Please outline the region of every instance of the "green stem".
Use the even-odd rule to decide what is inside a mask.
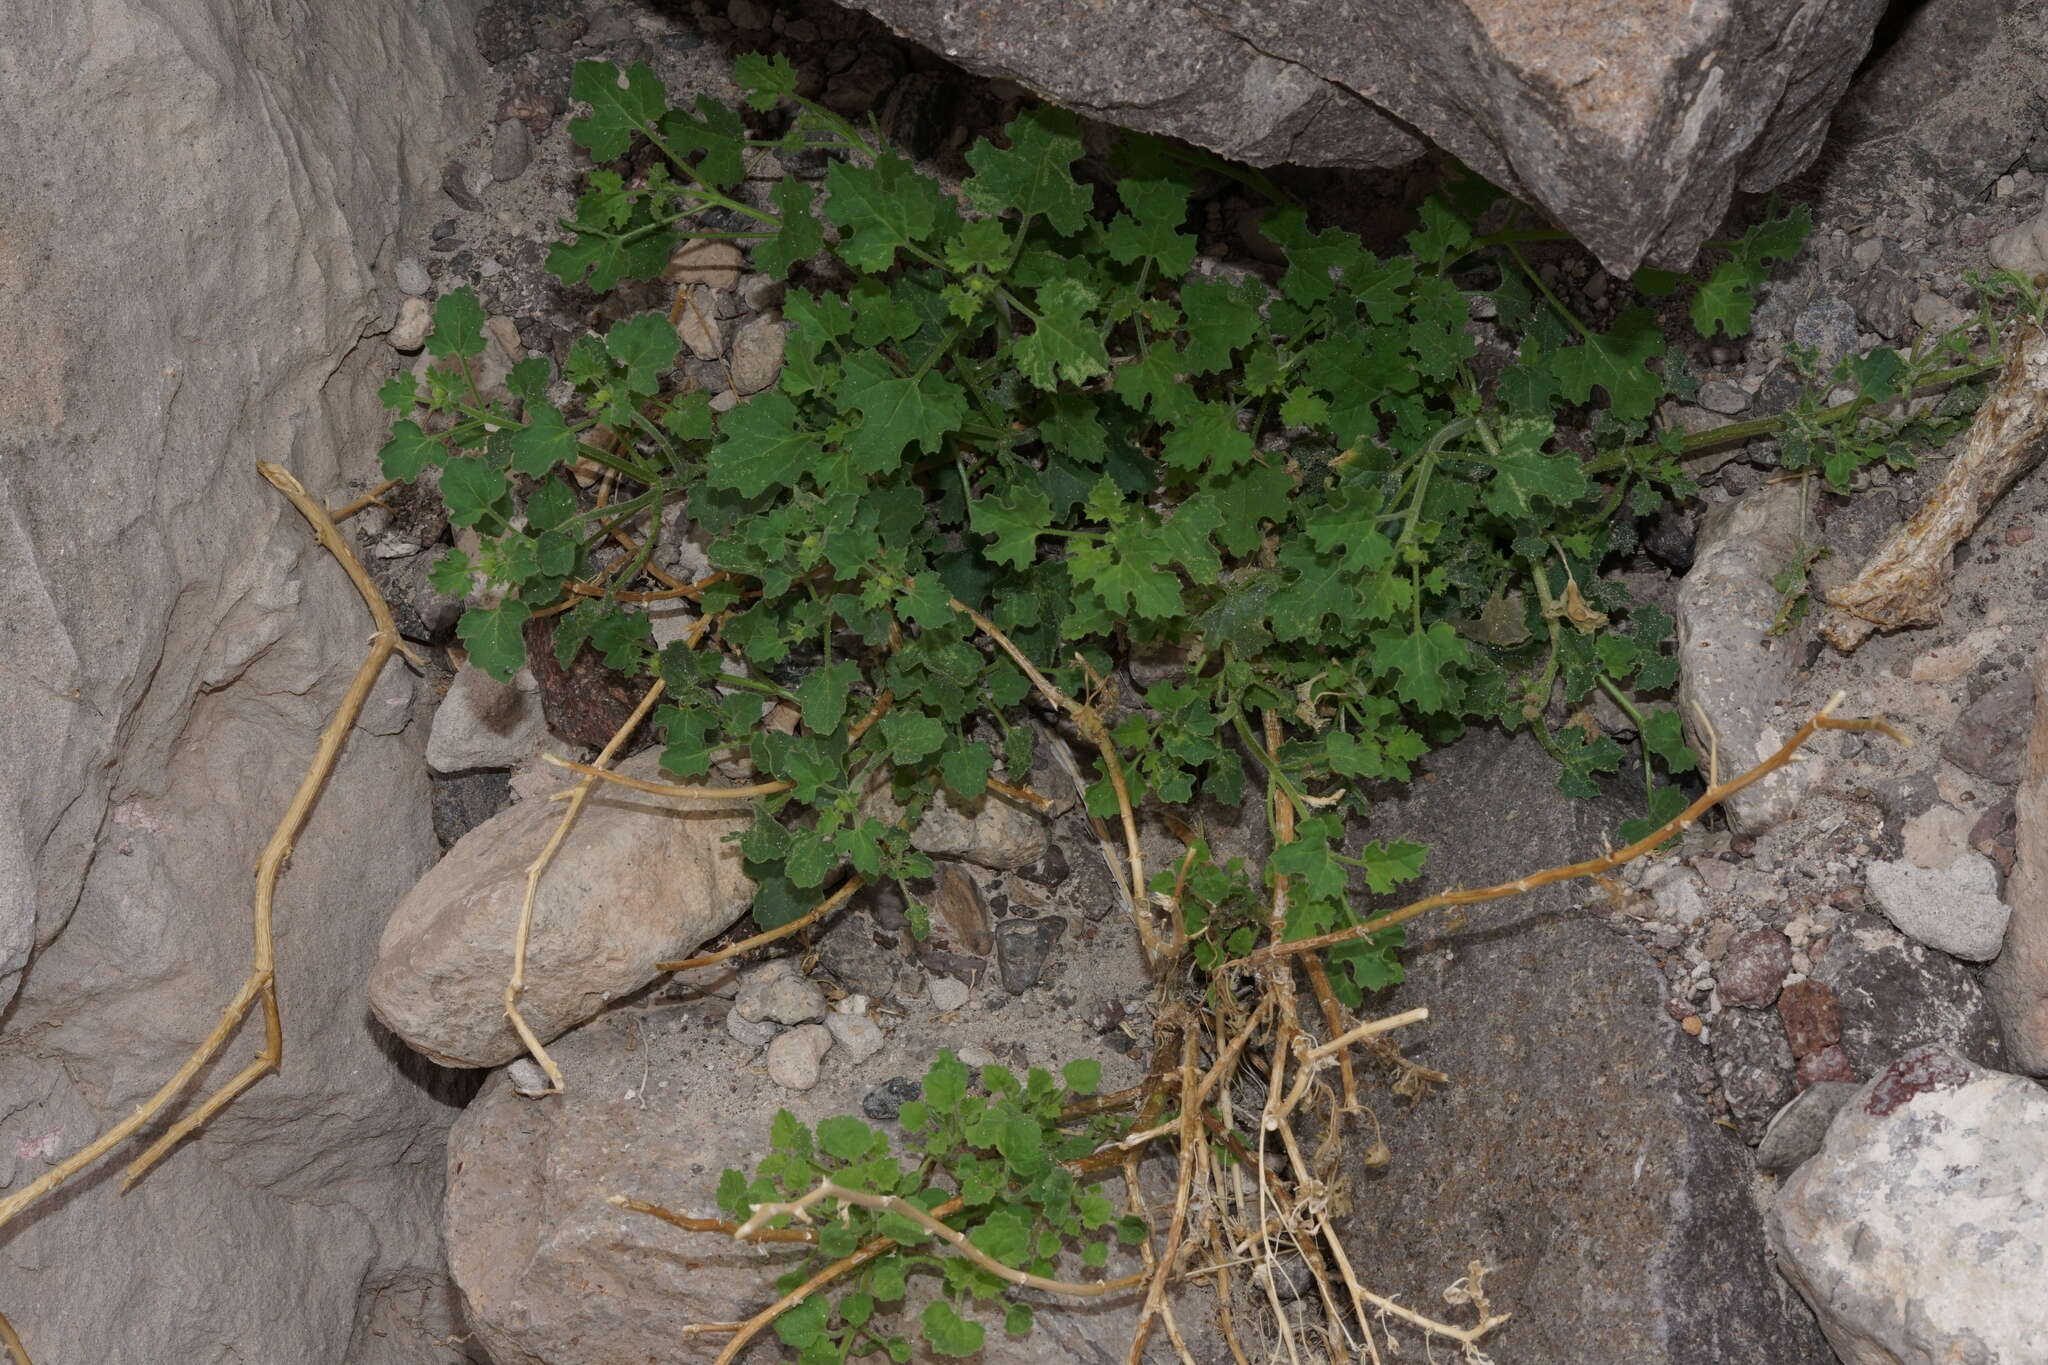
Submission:
[[[1530,266],[1514,243],[1507,243],[1507,248],[1512,258],[1524,275],[1556,312],[1585,340],[1590,342],[1593,338],[1591,331],[1558,297]]]

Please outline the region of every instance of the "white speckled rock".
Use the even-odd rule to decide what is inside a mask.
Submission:
[[[1784,1273],[1811,1305],[1845,1365],[1917,1365],[1927,1362],[2027,1365],[2048,1359],[2048,1314],[2042,1313],[2042,1291],[2048,1284],[2048,1093],[2025,1079],[1985,1070],[1935,1045],[1909,1051],[1869,1081],[1834,1118],[1821,1151],[1789,1176],[1769,1211],[1766,1227]]]
[[[447,774],[480,768],[511,768],[531,757],[549,740],[536,680],[529,670],[520,669],[509,683],[500,683],[476,667],[465,665],[456,675],[434,715],[426,751],[428,766]]]
[[[767,1021],[782,1025],[794,1025],[823,1019],[827,1011],[827,1004],[821,987],[801,976],[790,958],[775,958],[743,973],[734,1008],[741,1018],[753,1022]]]

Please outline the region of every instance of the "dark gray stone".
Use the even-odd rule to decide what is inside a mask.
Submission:
[[[2032,718],[2035,689],[2032,674],[2023,671],[1979,696],[1965,708],[1942,743],[1942,756],[1973,774],[2001,784],[2016,784],[2024,774],[2027,754],[2026,737]]]
[[[424,553],[397,559],[366,559],[365,566],[391,610],[402,637],[422,644],[443,644],[452,639],[462,611],[462,599],[439,591],[431,582],[432,567],[447,553],[447,547],[436,547]]]
[[[1769,1122],[1755,1154],[1758,1169],[1783,1176],[1820,1150],[1833,1117],[1861,1087],[1853,1082],[1830,1081],[1815,1084],[1794,1097]]]
[[[904,1105],[921,1098],[921,1083],[908,1077],[899,1076],[891,1078],[867,1093],[861,1100],[862,1113],[868,1118],[878,1122],[892,1121],[898,1117]]]
[[[1860,1076],[1872,1075],[1908,1050],[1930,1043],[1945,1046],[1984,1066],[2003,1070],[2006,1061],[1996,1017],[1974,975],[1965,966],[1898,933],[1872,915],[1846,915],[1833,931],[1811,975],[1834,991],[1842,1008],[1842,1049]]]
[[[1504,7],[1391,0],[1375,5],[1307,5],[1295,0],[1045,0],[1029,6],[973,5],[950,0],[847,0],[972,71],[1018,81],[1089,117],[1188,140],[1253,165],[1390,166],[1417,157],[1426,138],[1553,217],[1623,277],[1642,261],[1685,266],[1719,226],[1735,191],[1768,190],[1810,163],[1883,8],[1879,0],[1853,0],[1801,10],[1796,22],[1760,0],[1697,11],[1685,23],[1665,23],[1628,6],[1590,9],[1553,0]]]
[[[444,168],[441,184],[442,191],[463,210],[471,212],[480,212],[485,205],[471,187],[471,171],[461,160],[450,160]]]
[[[493,179],[501,183],[515,180],[524,173],[530,163],[532,151],[530,132],[525,122],[518,119],[506,119],[496,125],[492,146],[491,169]]]
[[[887,998],[893,991],[899,969],[911,960],[905,945],[910,941],[908,933],[894,933],[879,929],[868,914],[851,910],[835,916],[817,944],[820,963],[850,992],[866,994],[877,999]]]
[[[510,773],[502,771],[475,771],[453,775],[430,772],[433,826],[436,837],[443,849],[450,847],[464,835],[507,807],[511,801]]]
[[[1857,315],[1849,303],[1837,298],[1824,298],[1810,305],[1793,320],[1792,339],[1796,344],[1817,351],[1819,371],[1824,376],[1842,359],[1856,350]]]
[[[1350,1175],[1346,1242],[1374,1291],[1433,1306],[1474,1259],[1492,1267],[1485,1284],[1497,1310],[1516,1315],[1484,1344],[1494,1360],[1609,1365],[1833,1364],[1806,1309],[1771,1277],[1759,1217],[1748,1199],[1749,1154],[1698,1102],[1705,1053],[1662,1009],[1669,987],[1647,952],[1572,906],[1587,890],[1561,883],[1524,897],[1470,908],[1462,925],[1426,917],[1413,923],[1405,984],[1368,1003],[1367,1016],[1428,1005],[1429,1022],[1398,1035],[1407,1056],[1451,1075],[1453,1084],[1415,1104],[1374,1104],[1393,1162],[1374,1176]],[[1533,742],[1480,731],[1426,760],[1436,779],[1376,808],[1367,833],[1376,838],[1415,837],[1435,844],[1425,887],[1483,885],[1584,855],[1631,810],[1625,801],[1566,801],[1555,793],[1555,768]]]
[[[1053,947],[1068,927],[1064,917],[1050,915],[1040,918],[1007,920],[996,931],[996,950],[1002,984],[1012,995],[1021,994],[1039,981]]]

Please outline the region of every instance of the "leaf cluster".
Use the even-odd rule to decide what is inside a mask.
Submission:
[[[1070,1061],[1059,1078],[1034,1067],[1021,1079],[999,1064],[972,1069],[942,1050],[923,1078],[921,1098],[904,1105],[901,1143],[855,1117],[829,1117],[810,1129],[784,1110],[772,1122],[771,1149],[751,1174],[727,1169],[718,1186],[718,1205],[733,1220],[745,1220],[759,1204],[796,1200],[827,1178],[842,1188],[896,1199],[937,1217],[998,1265],[1055,1279],[1067,1253],[1089,1272],[1103,1270],[1118,1247],[1134,1246],[1148,1236],[1144,1221],[1124,1214],[1068,1166],[1116,1134],[1112,1120],[1063,1125],[1062,1109],[1098,1088],[1100,1067],[1094,1061]],[[775,1331],[801,1365],[831,1365],[870,1354],[906,1362],[913,1352],[905,1308],[913,1275],[932,1278],[930,1296],[917,1317],[916,1331],[935,1356],[964,1357],[981,1350],[989,1328],[980,1318],[994,1314],[1007,1334],[1024,1335],[1032,1325],[1032,1306],[1017,1296],[1013,1284],[958,1251],[900,1212],[825,1199],[811,1215],[820,1232],[812,1250],[777,1281],[780,1292],[789,1293],[821,1267],[882,1242],[879,1253],[827,1290],[809,1296],[776,1320]]]

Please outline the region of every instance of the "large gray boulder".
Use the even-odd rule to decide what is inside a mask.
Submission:
[[[1367,1017],[1426,1005],[1431,1018],[1398,1035],[1405,1056],[1452,1079],[1417,1102],[1371,1101],[1377,1124],[1353,1119],[1354,1147],[1381,1137],[1393,1154],[1384,1170],[1350,1176],[1345,1240],[1366,1287],[1428,1313],[1467,1322],[1441,1295],[1480,1261],[1493,1310],[1514,1315],[1483,1343],[1491,1358],[1598,1365],[1719,1365],[1723,1362],[1832,1365],[1813,1318],[1768,1267],[1761,1219],[1746,1190],[1754,1169],[1748,1149],[1714,1122],[1696,1093],[1710,1080],[1703,1049],[1663,1008],[1669,988],[1650,953],[1598,920],[1599,889],[1558,883],[1529,895],[1411,921],[1405,983],[1368,1002]],[[1564,800],[1555,790],[1555,767],[1530,738],[1475,732],[1425,760],[1433,779],[1374,809],[1366,834],[1430,843],[1424,890],[1488,885],[1595,853],[1630,803]]]
[[[1810,164],[1884,7],[1878,0],[1811,0],[1791,8],[1754,1],[1653,10],[1630,4],[1489,4],[1396,0],[1370,5],[1307,4],[1299,0],[1035,0],[1030,5],[941,0],[844,0],[973,71],[1015,79],[1090,117],[1187,140],[1256,165],[1387,166],[1414,159],[1428,139],[1552,216],[1619,274],[1643,261],[1683,267],[1719,225],[1734,192],[1771,189]]]
[[[216,0],[106,0],[84,7],[10,6],[0,37],[0,388],[0,1044],[0,1193],[18,1189],[153,1092],[207,1032],[246,970],[254,863],[365,650],[369,621],[349,582],[253,464],[274,459],[329,497],[371,470],[379,413],[358,343],[396,310],[373,286],[422,170],[440,164],[446,133],[478,117],[465,3],[276,7]],[[41,1365],[159,1361],[342,1361],[372,1288],[439,1272],[432,1230],[448,1106],[427,1074],[406,1074],[367,1017],[360,994],[384,913],[434,856],[417,727],[403,727],[407,707],[382,704],[350,738],[283,882],[277,917],[285,1062],[124,1199],[114,1167],[92,1171],[0,1232],[0,1297]],[[194,1094],[238,1070],[261,1042],[259,1024],[235,1038]],[[377,695],[387,704],[412,686],[395,660]],[[406,1359],[456,1359],[429,1345]]]

